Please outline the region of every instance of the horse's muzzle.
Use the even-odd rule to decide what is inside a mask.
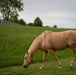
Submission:
[[[23,65],[24,68],[29,68],[25,65]]]

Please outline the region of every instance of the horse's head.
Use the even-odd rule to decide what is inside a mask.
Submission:
[[[28,67],[32,61],[33,59],[34,58],[30,55],[31,54],[27,52],[25,55],[24,60],[23,66],[24,68],[28,68]]]

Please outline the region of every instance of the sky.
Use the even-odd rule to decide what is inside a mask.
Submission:
[[[48,26],[53,27],[51,26],[57,25],[59,29],[60,28],[76,28],[76,0],[23,0],[24,6],[24,10],[18,14],[20,15],[19,18],[23,18],[26,23],[28,23],[32,22],[33,23],[36,17],[39,17],[42,21],[43,22],[43,26]]]

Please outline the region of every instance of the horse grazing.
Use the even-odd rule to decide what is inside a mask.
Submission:
[[[58,61],[58,57],[55,55],[54,51],[62,50],[69,47],[70,48],[71,48],[74,53],[75,56],[72,61],[70,67],[71,65],[71,69],[74,65],[74,63],[76,59],[76,31],[74,30],[69,30],[61,32],[55,32],[47,30],[45,31],[36,38],[31,45],[27,53],[25,54],[23,66],[25,67],[23,68],[27,68],[29,66],[33,59],[33,57],[36,51],[38,51],[40,49],[44,50],[43,51],[43,59],[42,64],[40,68],[40,69],[44,68],[44,63],[46,59],[47,53],[49,52],[57,62],[59,67],[60,68],[61,68],[61,64],[59,60]]]

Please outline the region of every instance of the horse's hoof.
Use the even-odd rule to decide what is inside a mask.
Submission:
[[[74,65],[70,65],[70,66],[72,69]]]
[[[39,68],[40,70],[44,68],[45,67],[41,67]]]
[[[59,70],[60,69],[63,67],[59,66]]]

